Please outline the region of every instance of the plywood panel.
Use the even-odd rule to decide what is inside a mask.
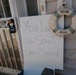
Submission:
[[[63,69],[63,38],[58,36],[54,33],[53,32],[50,28],[49,25],[49,20],[51,17],[51,15],[44,15],[46,16],[42,16],[28,17],[20,18],[20,27],[22,40],[22,44],[24,59],[24,70],[26,71],[24,71],[26,75],[41,75],[42,70],[46,67],[54,69],[56,68]]]

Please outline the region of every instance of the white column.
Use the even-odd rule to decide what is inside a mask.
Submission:
[[[45,0],[40,0],[40,9],[41,15],[47,14],[46,13],[46,4]]]
[[[9,0],[10,9],[11,11],[12,17],[18,17],[18,13],[17,9],[16,0]]]
[[[17,30],[16,34],[18,45],[19,50],[22,63],[23,63],[23,58],[22,49],[21,38],[20,34],[21,36],[20,31],[20,29],[19,16],[18,10],[16,2],[16,0],[9,0],[9,3],[11,11],[12,17],[15,18],[15,22]]]
[[[41,13],[40,8],[40,0],[37,0],[38,11],[38,15],[42,14]]]
[[[23,17],[28,15],[27,12],[27,5],[26,0],[15,0],[16,2],[17,9],[19,16],[19,17]]]
[[[12,17],[15,17],[15,13],[14,12],[12,0],[9,0],[9,4],[11,12]]]
[[[25,16],[28,16],[28,11],[27,13],[28,9],[27,11],[27,5],[26,0],[23,1],[24,2],[24,6],[25,12]],[[22,1],[22,0],[21,0],[21,1]]]

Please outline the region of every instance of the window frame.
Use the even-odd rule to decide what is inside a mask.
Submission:
[[[3,2],[4,1],[0,0],[2,9],[3,15],[4,16],[0,18],[0,19],[5,18],[9,18],[9,16],[6,15],[6,11],[4,5],[3,6]],[[10,8],[10,4],[8,5],[10,9],[10,18],[12,17],[11,8]],[[8,0],[8,2],[9,4],[9,0]]]

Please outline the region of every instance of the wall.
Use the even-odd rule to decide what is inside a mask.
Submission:
[[[53,1],[50,0],[48,1],[46,1],[46,12],[47,14],[51,14],[55,12],[57,9],[57,0],[51,0]]]
[[[64,66],[68,68],[72,68],[76,69],[76,31],[74,34],[70,35],[66,38],[65,39],[65,49],[64,47],[65,51],[65,65]],[[71,18],[69,17],[65,17],[65,26],[72,24],[71,23]],[[76,0],[72,0],[72,6],[76,11]]]
[[[64,49],[64,55],[65,53],[64,58],[64,67],[69,68],[71,68],[76,69],[76,32],[73,34],[72,34],[65,38]],[[55,7],[57,7],[56,0],[52,1],[53,0],[47,0],[47,14],[50,13],[54,13],[54,10],[55,12],[57,8]],[[64,20],[65,28],[69,27],[71,24],[71,18],[66,16],[65,16]],[[72,0],[72,6],[75,11],[76,9],[76,0]],[[68,5],[70,3],[69,1]],[[65,0],[67,1],[69,0]]]

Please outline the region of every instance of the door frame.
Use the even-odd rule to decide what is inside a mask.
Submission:
[[[20,27],[19,24],[20,26],[19,20],[19,16],[17,7],[16,0],[9,0],[9,4],[11,12],[12,17],[14,20],[17,32],[16,30],[16,32],[17,44],[18,44],[19,52],[22,64],[23,67],[24,64],[23,54],[21,41],[20,31]]]

